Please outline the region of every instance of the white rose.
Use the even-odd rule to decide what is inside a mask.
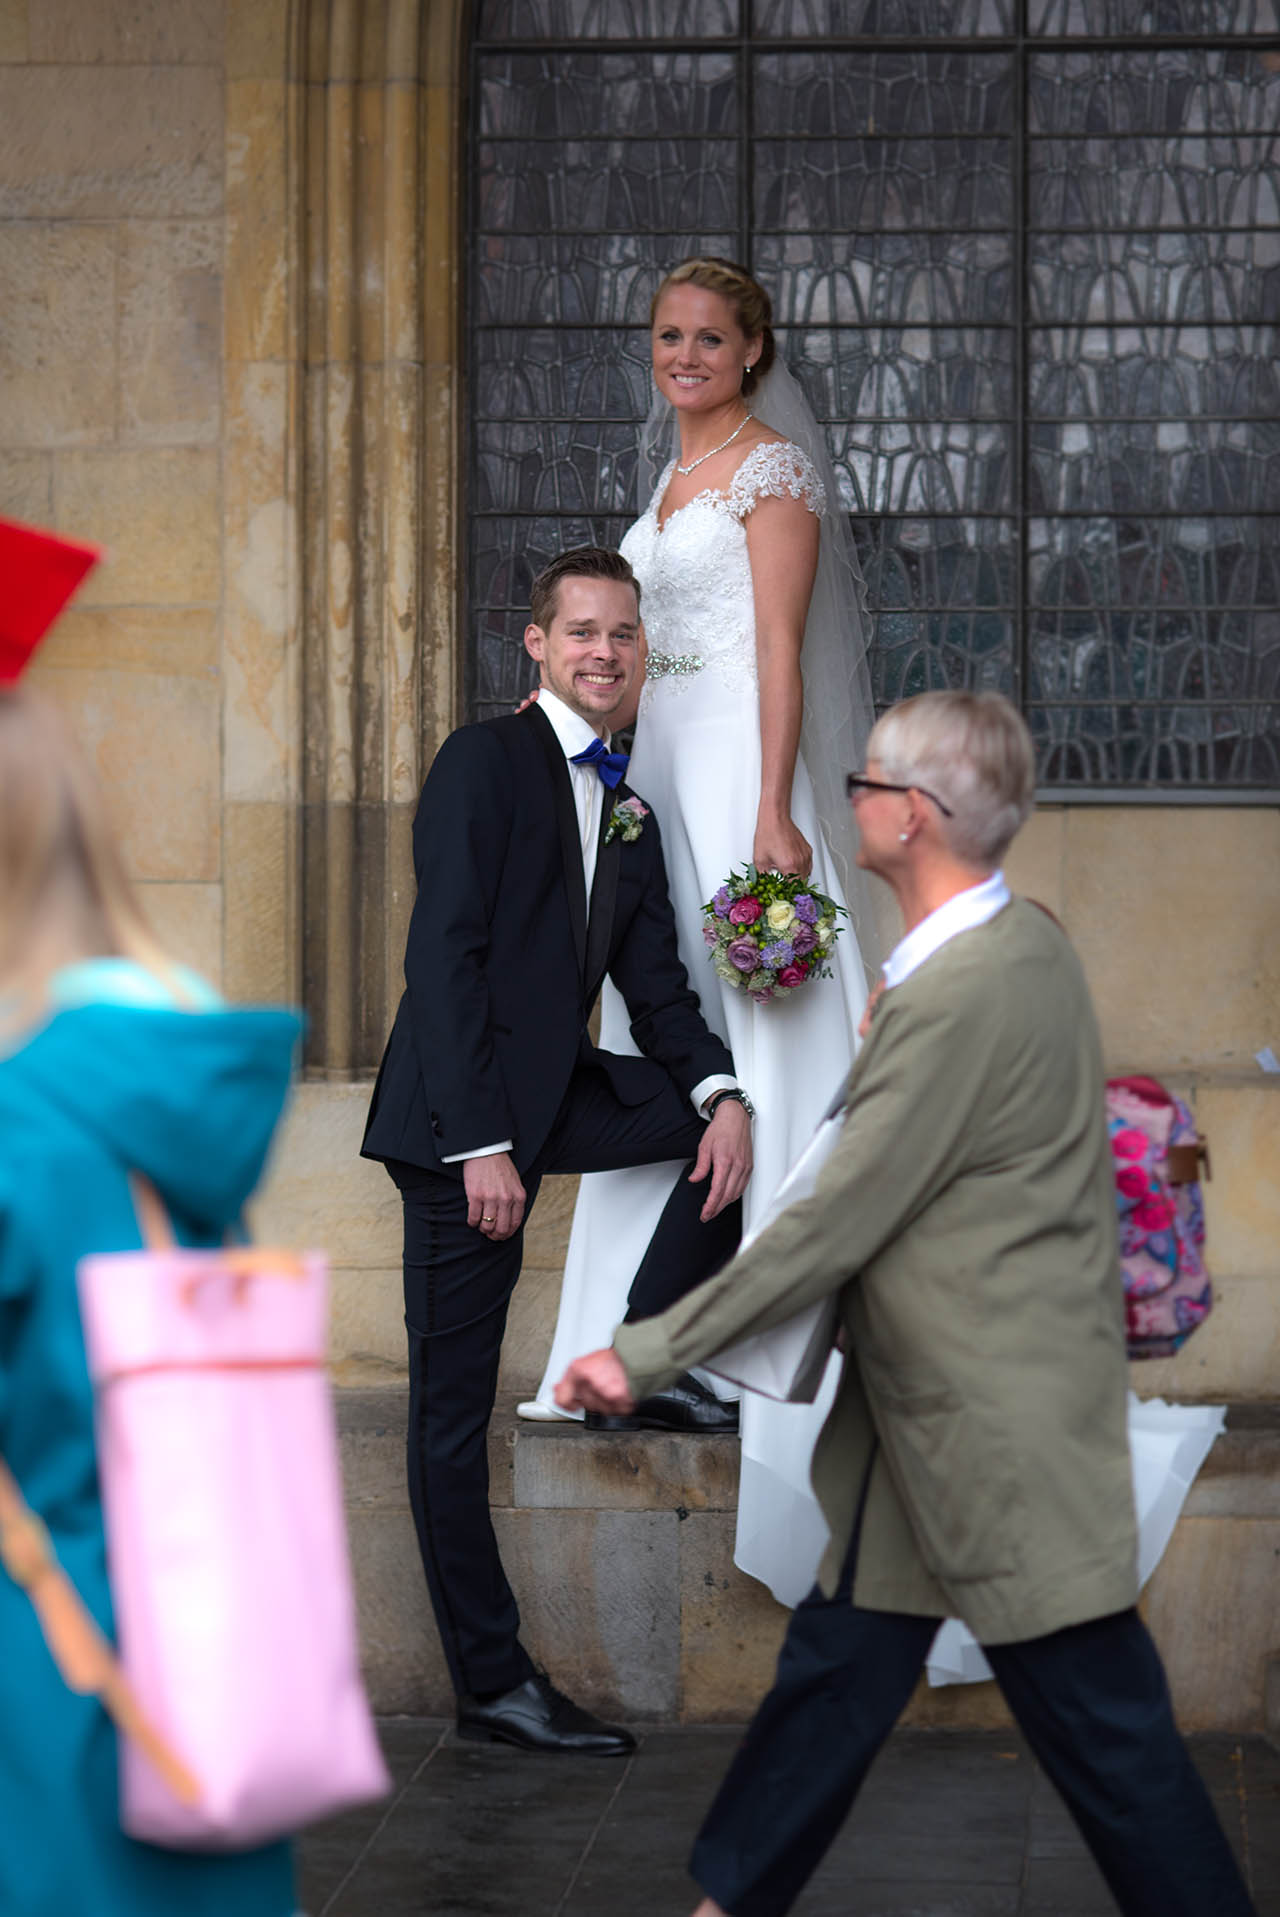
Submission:
[[[780,900],[769,906],[765,913],[765,921],[770,931],[776,934],[784,932],[794,921],[796,916],[793,906],[785,900]]]

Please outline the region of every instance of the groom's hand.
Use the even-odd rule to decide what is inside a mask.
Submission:
[[[468,1200],[467,1223],[493,1241],[505,1240],[514,1234],[522,1223],[525,1207],[525,1189],[509,1154],[502,1152],[466,1160],[463,1167],[464,1187]]]
[[[752,1170],[751,1122],[743,1106],[736,1100],[725,1099],[719,1105],[704,1132],[690,1182],[699,1182],[710,1176],[710,1187],[700,1214],[702,1222],[708,1222],[742,1195]]]
[[[557,1404],[564,1410],[582,1409],[607,1415],[627,1415],[634,1408],[626,1371],[612,1348],[603,1348],[571,1362],[554,1391]]]

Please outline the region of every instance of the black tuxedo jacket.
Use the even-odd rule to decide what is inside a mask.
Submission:
[[[638,840],[603,842],[612,810],[630,788],[606,789],[590,910],[586,901],[579,829],[568,768],[552,726],[534,705],[526,712],[459,729],[442,744],[423,788],[413,830],[417,891],[405,956],[406,986],[376,1082],[362,1150],[365,1156],[461,1174],[462,1165],[442,1166],[443,1157],[512,1139],[516,1167],[526,1170],[545,1143],[576,1065],[598,1064],[623,1104],[637,1105],[660,1093],[666,1073],[686,1096],[707,1075],[734,1071],[729,1051],[707,1027],[679,956],[657,822],[650,812]],[[606,972],[626,1001],[640,1058],[605,1053],[590,1044],[586,1023]]]

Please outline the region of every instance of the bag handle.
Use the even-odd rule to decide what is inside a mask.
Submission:
[[[216,1254],[218,1272],[228,1274],[244,1285],[253,1277],[268,1276],[300,1279],[307,1275],[306,1261],[299,1253],[284,1249],[233,1242],[228,1241]],[[140,1173],[130,1172],[130,1188],[145,1248],[153,1252],[173,1251],[178,1248],[172,1221],[156,1187]],[[200,1280],[194,1279],[190,1282],[195,1286]]]
[[[132,1739],[177,1799],[192,1807],[200,1802],[201,1789],[197,1779],[146,1718],[109,1643],[56,1556],[47,1528],[28,1506],[4,1459],[0,1456],[0,1564],[30,1599],[52,1658],[65,1684],[74,1694],[96,1696],[120,1732]]]

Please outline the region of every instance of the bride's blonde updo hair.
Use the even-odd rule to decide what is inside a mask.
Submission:
[[[748,397],[773,364],[776,350],[772,324],[772,307],[769,295],[744,267],[720,256],[701,256],[685,260],[666,275],[655,293],[650,310],[650,326],[654,323],[658,306],[664,295],[675,286],[691,285],[713,293],[728,301],[744,334],[762,341],[759,356],[743,376],[742,395]]]

